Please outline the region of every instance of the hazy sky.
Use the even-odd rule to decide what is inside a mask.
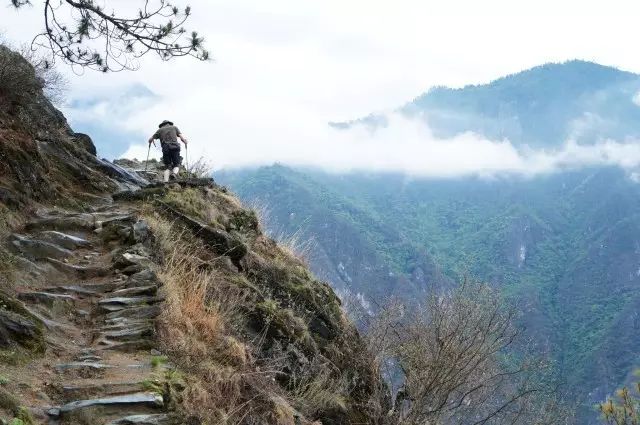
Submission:
[[[195,14],[190,26],[202,32],[216,62],[202,63],[185,59],[163,64],[154,58],[143,62],[140,71],[105,75],[89,72],[79,77],[66,70],[71,81],[70,104],[64,110],[75,127],[91,132],[102,154],[145,156],[144,142],[163,118],[175,121],[192,142],[190,156],[206,155],[218,167],[267,164],[276,161],[341,169],[370,167],[419,173],[453,175],[529,166],[548,153],[536,152],[524,158],[505,141],[487,141],[471,134],[445,141],[434,139],[427,127],[398,118],[384,134],[372,135],[358,130],[341,134],[327,128],[326,122],[345,120],[398,107],[434,85],[458,86],[484,82],[546,62],[580,58],[639,72],[638,37],[640,3],[629,1],[512,1],[500,0],[396,1],[203,0],[190,2]],[[13,11],[8,5],[0,7],[0,26],[6,38],[16,44],[26,41],[42,27],[40,1],[34,0],[31,10]],[[131,5],[133,0],[109,0],[110,6]],[[635,149],[622,144],[612,149]],[[599,151],[612,148],[601,145]]]

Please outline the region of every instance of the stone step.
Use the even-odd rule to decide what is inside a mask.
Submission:
[[[105,325],[96,329],[96,330],[101,332],[106,331],[120,330],[127,329],[145,327],[154,327],[154,321],[150,319],[136,319],[118,318],[116,319],[112,319],[105,321]]]
[[[53,417],[62,417],[66,414],[83,409],[96,406],[105,407],[116,407],[120,408],[124,407],[141,406],[156,408],[162,408],[164,403],[163,396],[152,392],[142,392],[103,398],[80,400],[71,402],[57,408],[48,409],[48,414]]]
[[[105,298],[98,301],[99,306],[106,311],[111,312],[119,311],[128,307],[149,305],[158,303],[164,300],[162,297],[148,296],[136,296],[132,297],[117,297]]]
[[[45,259],[57,269],[62,272],[70,274],[74,274],[78,277],[82,279],[87,279],[106,276],[112,272],[112,269],[110,267],[98,266],[82,266],[65,263],[56,259],[52,258],[47,258]]]
[[[80,214],[49,215],[36,218],[26,224],[27,231],[46,230],[55,230],[59,231],[76,230],[93,231],[95,228],[95,218],[90,214],[81,213]]]
[[[135,415],[126,417],[109,422],[107,425],[173,425],[177,424],[176,419],[166,414],[154,414],[152,415]]]
[[[31,259],[40,260],[48,258],[63,259],[70,257],[73,253],[71,251],[49,242],[33,239],[23,235],[13,234],[11,237],[11,243],[14,249],[23,255]]]
[[[151,286],[149,285],[161,286],[161,283],[154,272],[148,268],[136,273],[129,276],[126,282],[126,287]]]
[[[75,360],[79,362],[100,362],[102,359],[102,357],[96,355],[90,354],[84,354],[82,355],[76,356]]]
[[[111,352],[116,351],[120,352],[129,353],[144,350],[149,350],[155,348],[155,342],[151,340],[145,339],[139,340],[122,342],[118,343],[106,340],[99,341],[100,347],[97,349],[104,352]]]
[[[34,303],[44,304],[50,307],[57,303],[66,303],[71,305],[77,300],[74,296],[66,294],[60,294],[45,292],[39,292],[35,291],[33,292],[20,292],[17,294],[17,298],[23,301]]]
[[[121,289],[113,291],[112,295],[117,297],[130,296],[155,296],[157,292],[158,288],[156,285],[150,285],[148,286],[141,286]]]
[[[109,313],[105,315],[105,320],[118,319],[152,319],[160,315],[161,311],[160,305],[148,305],[132,307],[114,311]]]
[[[145,381],[127,381],[125,382],[105,382],[77,385],[65,385],[62,387],[62,391],[65,402],[68,402],[79,399],[81,397],[85,398],[90,397],[104,397],[141,392],[143,392],[145,388]]]
[[[151,326],[143,326],[136,328],[128,328],[124,329],[99,332],[96,339],[101,340],[106,340],[116,342],[137,341],[143,339],[152,337],[155,333],[155,327]]]
[[[37,237],[42,240],[59,246],[68,250],[76,250],[82,248],[88,248],[93,247],[91,243],[85,239],[75,236],[64,233],[57,231],[52,230],[48,231],[42,231],[37,234]]]
[[[104,370],[113,368],[114,366],[102,363],[93,362],[89,361],[82,361],[78,362],[74,362],[56,365],[55,369],[60,372],[71,370],[85,369],[88,370]]]
[[[104,376],[107,370],[114,369],[114,366],[102,363],[92,362],[88,361],[86,362],[74,362],[63,364],[59,364],[55,366],[55,370],[60,374],[70,377],[74,377],[88,379],[95,379]]]
[[[103,294],[92,290],[84,286],[72,285],[70,286],[61,286],[49,287],[43,288],[43,291],[50,293],[63,294],[74,294],[88,296],[98,296]]]

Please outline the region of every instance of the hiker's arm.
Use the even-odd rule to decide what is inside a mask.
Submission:
[[[151,145],[153,143],[155,145],[154,139],[155,141],[155,135],[154,135],[148,140],[148,144]]]
[[[178,135],[178,136],[185,145],[185,147],[188,143],[187,139],[184,137],[182,133],[181,133],[179,134]]]

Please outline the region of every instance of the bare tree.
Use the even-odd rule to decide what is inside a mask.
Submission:
[[[382,312],[378,319],[371,324],[369,331],[370,346],[382,370],[386,370],[388,381],[400,385],[391,411],[387,416],[386,423],[425,425],[446,423],[459,424],[564,424],[565,416],[561,405],[555,401],[554,390],[545,377],[546,362],[535,360],[512,348],[520,333],[514,324],[515,310],[505,305],[496,291],[485,285],[466,282],[447,295],[431,295],[424,307],[409,312],[401,305],[396,303]]]
[[[191,14],[191,9],[188,5],[182,9],[164,0],[139,0],[141,6],[132,13],[108,9],[94,0],[41,0],[44,22],[44,31],[35,37],[32,44],[34,48],[45,47],[53,53],[53,58],[59,58],[69,64],[105,72],[137,69],[139,58],[151,52],[156,53],[162,60],[169,60],[176,57],[190,56],[202,60],[209,59],[209,53],[203,46],[203,38],[196,32],[188,33],[184,26]],[[11,0],[11,4],[17,9],[35,3],[31,0]]]
[[[60,106],[64,104],[66,100],[66,95],[68,88],[68,80],[59,72],[55,68],[45,55],[40,54],[27,46],[22,46],[18,51],[26,61],[30,63],[34,69],[36,78],[38,79],[44,94],[53,104]]]

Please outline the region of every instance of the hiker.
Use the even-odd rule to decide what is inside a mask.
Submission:
[[[170,178],[175,179],[179,171],[179,167],[182,159],[180,153],[181,147],[178,138],[183,142],[186,149],[188,141],[182,134],[178,128],[171,121],[165,120],[159,125],[159,128],[149,140],[149,145],[154,144],[156,139],[160,140],[163,156],[163,162],[165,166],[164,177],[164,182],[168,182]]]

